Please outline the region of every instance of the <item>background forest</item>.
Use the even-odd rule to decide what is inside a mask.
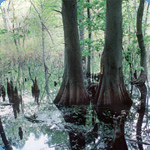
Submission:
[[[27,1],[17,0],[9,1],[9,0],[2,3],[1,7],[0,35],[0,76],[1,84],[5,83],[7,77],[12,78],[19,87],[18,83],[25,86],[25,79],[31,81],[31,78],[37,77],[42,94],[47,87],[49,92],[54,89],[54,81],[59,84],[61,83],[64,65],[64,41],[61,8],[61,0],[43,0]],[[100,72],[100,60],[104,47],[105,19],[106,10],[105,1],[93,0],[89,1],[79,0],[78,5],[78,22],[83,60],[83,72],[85,73],[89,72],[92,74],[96,74]],[[135,70],[139,71],[141,70],[140,63],[140,51],[138,45],[136,34],[136,18],[139,1],[135,0],[133,1],[123,1],[123,70],[126,84],[131,83],[131,77]],[[149,31],[150,21],[149,4],[145,1],[144,10],[143,23],[144,41],[146,46],[147,56],[147,63],[149,68],[150,57],[149,53],[150,37],[150,29]]]

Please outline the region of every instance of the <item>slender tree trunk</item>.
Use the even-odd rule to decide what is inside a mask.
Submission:
[[[44,71],[45,75],[45,87],[48,99],[49,99],[49,84],[48,86],[49,81],[48,74],[48,68],[46,64],[45,51],[45,36],[44,38],[45,34],[44,35],[45,30],[46,30],[52,41],[53,44],[53,41],[51,35],[49,31],[44,23],[43,19],[42,19],[41,15],[36,7],[32,1],[30,0],[30,2],[34,8],[37,13],[40,20],[41,25],[42,29],[42,42],[43,56]],[[41,0],[41,8],[43,12],[43,5]]]
[[[92,35],[91,30],[91,16],[90,9],[88,6],[87,10],[88,20],[89,24],[88,22],[88,37],[89,41],[88,44],[88,49],[87,64],[87,74],[86,72],[88,79],[89,77],[88,82],[90,85],[90,78],[89,78],[91,74],[91,55],[90,57],[91,49],[91,39]],[[87,4],[88,2],[90,6],[90,0],[87,0]]]
[[[7,27],[5,14],[4,11],[5,13],[5,8],[2,8],[2,6],[0,6],[1,11],[3,20],[4,25],[4,29],[8,30],[7,29]]]
[[[132,65],[131,61],[132,63],[132,52],[131,52],[129,47],[128,46],[128,50],[127,57],[129,58],[126,59],[129,65],[130,72],[129,76],[131,81],[130,82],[132,83],[133,81],[132,82],[133,77],[133,73],[132,68],[133,68]],[[129,4],[127,1],[126,3],[128,14],[128,18],[131,19],[130,16]],[[133,88],[133,84],[132,84],[131,84],[130,95],[132,95]],[[130,37],[129,35],[128,39],[128,43],[129,41],[128,45],[130,45],[131,42]],[[129,23],[129,28],[128,31],[130,35],[131,29],[131,27]]]
[[[138,78],[135,83],[137,84],[141,84],[145,83],[145,82],[147,79],[147,69],[146,54],[146,50],[144,42],[143,34],[142,29],[142,23],[144,8],[144,4],[145,0],[140,0],[140,2],[137,14],[137,21],[136,25],[137,31],[137,37],[140,50],[141,54],[140,62],[141,68],[142,66],[144,70],[141,70],[140,76]]]
[[[14,31],[15,27],[15,20],[12,24],[10,19],[9,16],[9,7],[10,3],[12,4],[13,12],[13,20],[15,17],[15,12],[14,5],[12,1],[9,1],[4,3],[3,8],[1,5],[2,17],[3,15],[4,26],[7,30],[8,31],[14,32],[13,33],[13,38],[14,42],[18,55],[17,62],[18,60],[18,75],[17,80],[19,80],[20,76],[20,59],[19,46],[20,42],[19,44],[19,39],[17,40],[15,36],[15,29]]]
[[[82,71],[81,52],[80,46],[79,39],[77,24],[77,7],[76,0],[72,1],[64,0],[62,2],[62,9],[63,25],[64,29],[65,47],[65,68],[64,72],[63,79],[60,89],[54,101],[55,104],[58,104],[66,106],[79,105],[85,105],[89,104],[89,101],[87,92],[84,86],[83,79]]]
[[[146,34],[147,24],[148,17],[149,9],[149,3],[147,3],[147,10],[146,15],[145,22],[144,35]]]
[[[8,8],[9,10],[10,1],[6,1],[8,2],[4,2],[3,6],[0,6],[2,14],[4,24],[4,28],[8,31],[11,31],[12,29],[12,24],[10,19],[9,18],[9,13]]]
[[[98,112],[100,109],[99,107],[107,107],[113,111],[119,111],[127,106],[131,106],[132,102],[127,92],[124,84],[122,68],[122,0],[107,0],[106,2],[107,6],[106,13],[106,30],[105,41],[104,56],[103,73],[101,76],[101,78],[96,96],[95,103],[99,106],[98,109],[97,108]]]
[[[84,8],[83,10],[79,10],[79,25],[80,23],[79,27],[79,31],[80,41],[82,41],[83,43],[84,39],[84,25],[81,23],[83,23],[84,15]],[[82,62],[83,68],[83,72],[86,72],[86,56],[82,56]],[[82,6],[83,1],[82,0],[78,2],[78,6],[79,8],[81,4]],[[85,50],[84,49],[84,44],[81,44],[81,51]]]
[[[146,54],[146,50],[144,42],[142,27],[143,14],[144,10],[144,4],[145,0],[140,0],[140,2],[137,14],[137,22],[136,26],[137,30],[137,37],[140,50],[141,53],[140,64],[142,68],[143,66],[144,70],[141,70],[140,76],[138,78],[135,82],[137,85],[138,83],[137,87],[140,91],[141,95],[141,105],[139,111],[139,116],[137,124],[137,128],[136,132],[137,138],[138,141],[142,141],[141,134],[141,130],[143,119],[145,112],[146,101],[147,89],[145,83],[145,82],[147,79],[147,71]],[[139,149],[143,150],[143,148],[142,144],[138,144]],[[148,12],[148,7],[147,10]]]
[[[44,35],[45,37],[44,32],[44,27],[43,23],[41,23],[42,27],[42,42],[43,56],[43,61],[45,73],[45,87],[48,99],[49,99],[49,91],[48,78],[48,67],[46,66],[45,53],[45,39]]]

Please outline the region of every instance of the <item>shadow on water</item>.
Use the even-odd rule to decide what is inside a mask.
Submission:
[[[65,121],[72,124],[72,128],[67,126],[66,125],[66,129],[69,129],[69,137],[71,148],[73,150],[77,150],[84,149],[88,147],[88,143],[92,145],[91,150],[103,149],[112,150],[128,150],[128,149],[125,138],[124,130],[125,122],[127,114],[127,111],[124,110],[120,112],[120,115],[118,112],[115,114],[109,114],[106,116],[102,115],[98,115],[104,118],[99,118],[100,123],[95,122],[93,128],[92,128],[88,131],[87,132],[86,128],[82,129],[82,130],[78,127],[82,125],[86,127],[87,107],[83,106],[77,107],[79,106],[71,107],[62,107],[58,106],[56,107],[60,110]],[[99,124],[104,128],[99,130]],[[92,120],[96,120],[96,119],[92,117],[91,120],[93,124]],[[74,129],[73,126],[77,126]]]
[[[87,106],[83,106],[65,107],[61,107],[57,106],[58,109],[60,110],[63,117],[66,123],[68,123],[71,125],[65,125],[65,128],[68,130],[70,143],[71,148],[69,149],[74,150],[81,150],[86,149],[87,145],[90,145],[92,143],[93,146],[95,144],[95,140],[98,136],[98,123],[94,123],[96,124],[89,126],[91,127],[87,129],[87,120],[89,121],[87,116],[88,110],[89,108]],[[92,149],[91,147],[90,149]],[[92,118],[91,119],[92,121]]]
[[[93,150],[101,149],[106,150],[128,150],[128,147],[125,138],[125,123],[127,115],[129,110],[123,110],[119,113],[113,113],[106,109],[105,110],[102,114],[98,114],[98,118],[100,122],[101,126],[101,129],[98,131],[102,133],[99,134],[100,139],[95,145]]]

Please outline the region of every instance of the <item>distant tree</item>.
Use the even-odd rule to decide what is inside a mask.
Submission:
[[[77,9],[78,11],[78,15],[79,29],[79,34],[81,45],[81,49],[82,53],[84,50],[84,46],[83,42],[85,38],[85,34],[84,36],[85,32],[84,34],[85,30],[84,27],[85,29],[84,24],[84,6],[83,5],[84,1],[82,0],[78,0],[78,5]],[[83,71],[84,73],[86,69],[86,56],[82,56]]]
[[[124,106],[132,104],[132,102],[125,87],[122,70],[122,0],[107,0],[106,3],[107,7],[106,11],[106,27],[105,40],[103,67],[103,73],[101,74],[101,78],[96,96],[95,103],[100,107],[108,107],[114,110],[115,109],[117,108],[122,109]]]
[[[41,24],[42,36],[41,41],[42,39],[42,45],[43,59],[44,68],[45,82],[45,88],[47,95],[48,100],[49,98],[49,86],[48,82],[49,84],[48,69],[49,69],[46,64],[46,54],[45,39],[45,30],[46,30],[50,37],[52,41],[53,44],[53,41],[50,33],[43,20],[45,19],[42,18],[43,14],[43,10],[44,10],[42,1],[40,1],[40,7],[42,8],[40,8],[42,12],[41,11],[41,15],[40,13],[33,2],[30,0],[30,2],[34,8],[36,12],[37,13]]]
[[[77,24],[77,4],[76,0],[72,1],[74,0],[69,1],[67,0],[62,0],[62,10],[63,26],[64,30],[65,48],[65,67],[64,71],[63,80],[59,91],[54,101],[55,104],[58,104],[66,106],[77,105],[85,105],[89,104],[88,94],[85,88],[83,81],[82,68],[81,57],[81,53],[79,39]]]
[[[88,41],[89,39],[88,45],[88,49],[87,64],[87,69],[86,73],[88,77],[90,76],[91,72],[91,58],[90,54],[91,50],[91,41],[92,37],[91,24],[91,14],[89,6],[87,9],[88,24]],[[87,0],[88,5],[90,5],[90,0]],[[90,85],[90,78],[88,82],[89,82]]]

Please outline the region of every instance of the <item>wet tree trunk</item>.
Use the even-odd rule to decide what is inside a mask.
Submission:
[[[64,0],[62,2],[62,9],[63,25],[64,29],[65,47],[65,68],[64,72],[63,79],[60,89],[54,101],[55,104],[58,104],[66,106],[77,105],[85,105],[89,104],[89,101],[87,92],[83,83],[82,67],[81,58],[81,53],[79,39],[77,24],[77,7],[76,0],[72,1]]]
[[[135,83],[137,84],[141,84],[145,83],[145,82],[147,79],[147,71],[146,56],[146,50],[143,37],[142,27],[142,23],[144,8],[144,4],[145,0],[140,0],[140,2],[137,14],[137,21],[136,25],[137,31],[137,37],[140,50],[141,54],[140,62],[141,68],[142,66],[144,70],[141,70],[140,76],[138,78]]]
[[[141,70],[140,76],[138,78],[135,82],[137,85],[138,83],[137,87],[140,91],[141,95],[141,106],[139,110],[139,116],[137,124],[137,129],[136,133],[137,135],[137,139],[138,141],[142,141],[141,136],[141,131],[143,119],[145,111],[146,99],[147,91],[146,87],[145,82],[147,79],[147,72],[146,55],[146,50],[144,42],[142,27],[143,14],[144,10],[144,2],[145,2],[144,0],[140,0],[140,2],[137,14],[137,22],[136,26],[137,30],[137,37],[140,50],[141,54],[140,62],[141,68],[142,66],[144,70]],[[139,148],[140,149],[142,150],[143,148],[142,144],[138,144]],[[147,22],[147,15],[146,13],[145,26]],[[147,11],[148,13],[149,5],[149,4],[148,3]],[[144,31],[144,36],[145,34],[146,28]]]
[[[110,108],[114,110],[118,108],[119,109],[121,109],[132,104],[132,102],[128,94],[124,84],[122,69],[122,0],[107,0],[106,3],[107,3],[106,24],[105,46],[104,51],[104,62],[103,67],[104,65],[103,71],[96,96],[95,103],[96,103],[98,107],[106,107]]]

